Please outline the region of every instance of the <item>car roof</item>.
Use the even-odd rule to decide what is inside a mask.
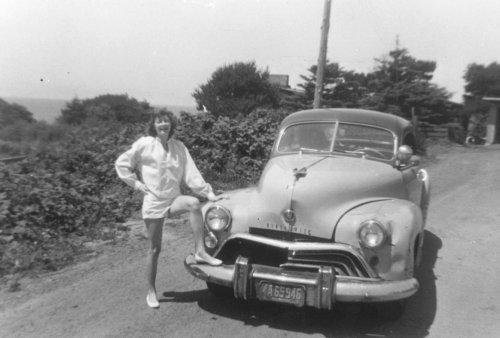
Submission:
[[[362,109],[342,108],[324,108],[320,109],[314,109],[298,111],[286,117],[282,122],[280,128],[296,123],[320,121],[337,121],[349,123],[357,123],[371,125],[388,129],[392,131],[397,135],[400,135],[404,129],[410,126],[410,122],[403,118],[391,114],[375,111]]]

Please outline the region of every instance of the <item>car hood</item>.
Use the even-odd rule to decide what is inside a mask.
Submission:
[[[303,154],[305,155],[289,155],[274,157],[268,163],[261,177],[258,187],[239,191],[228,201],[238,217],[234,218],[233,231],[248,231],[256,233],[274,235],[279,231],[331,240],[335,225],[345,212],[359,205],[373,201],[394,198],[404,198],[406,193],[403,187],[401,173],[386,163],[356,157],[338,156],[322,156]],[[282,212],[287,209],[293,209],[297,218],[292,222],[286,222]],[[301,171],[304,175],[295,175],[297,171]]]

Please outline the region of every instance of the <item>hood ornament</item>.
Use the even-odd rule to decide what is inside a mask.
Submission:
[[[286,223],[287,223],[290,225],[294,225],[296,221],[296,215],[293,209],[287,209],[282,212],[282,214],[284,219]]]
[[[306,176],[307,174],[307,169],[306,167],[302,167],[301,169],[294,168],[293,170],[293,174],[294,174],[296,180],[298,180],[298,179]]]

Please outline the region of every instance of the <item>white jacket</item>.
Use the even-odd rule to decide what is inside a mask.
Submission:
[[[158,208],[161,201],[163,214],[163,202],[167,202],[168,206],[175,198],[181,194],[180,189],[180,185],[182,181],[196,194],[206,197],[213,193],[212,188],[202,177],[187,149],[182,142],[174,139],[168,140],[168,153],[164,148],[159,138],[150,136],[138,138],[131,148],[119,156],[115,163],[115,167],[119,177],[130,186],[136,189],[140,181],[134,171],[138,171],[142,177],[142,182],[148,187],[152,194],[146,194],[143,203],[143,217],[148,217],[153,215],[147,210],[152,209],[146,204],[154,205],[155,212],[152,213],[157,216],[152,218],[160,217]]]

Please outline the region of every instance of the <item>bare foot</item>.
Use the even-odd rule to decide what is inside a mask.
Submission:
[[[194,256],[196,263],[204,264],[208,264],[213,266],[217,266],[222,264],[222,261],[209,255],[205,252],[201,253],[195,253]]]
[[[146,299],[148,306],[152,308],[157,308],[159,307],[159,303],[157,299],[156,293],[152,291],[149,291]]]

